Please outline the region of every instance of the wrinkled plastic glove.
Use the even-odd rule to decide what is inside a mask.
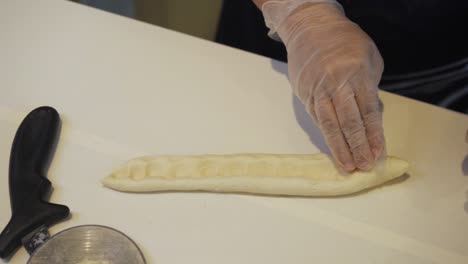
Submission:
[[[356,169],[368,170],[374,166],[377,159],[384,155],[385,147],[382,123],[382,116],[377,92],[384,65],[380,54],[375,44],[361,28],[346,17],[341,6],[336,1],[324,0],[295,0],[275,1],[271,0],[261,5],[266,24],[270,29],[269,35],[282,41],[287,49],[288,57],[288,77],[295,94],[305,106],[307,111],[321,130],[332,153],[338,164],[349,171]]]

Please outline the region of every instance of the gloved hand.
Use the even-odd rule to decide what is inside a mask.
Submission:
[[[372,168],[378,158],[383,155],[385,147],[382,123],[382,115],[379,105],[377,89],[384,67],[382,58],[374,43],[366,33],[361,30],[359,26],[347,19],[341,7],[335,0],[290,0],[276,1],[270,0],[261,5],[266,24],[270,29],[270,36],[277,36],[285,44],[288,55],[288,65],[289,79],[294,92],[305,106],[307,111],[320,128],[334,157],[341,166],[350,172],[356,168],[366,170]]]

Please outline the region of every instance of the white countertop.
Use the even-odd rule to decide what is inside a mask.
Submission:
[[[192,193],[128,194],[103,188],[98,181],[122,162],[140,155],[254,152],[289,153],[314,153],[325,148],[319,131],[312,125],[300,103],[293,97],[285,73],[287,67],[283,63],[62,0],[2,0],[0,7],[0,227],[5,226],[10,218],[8,187],[8,166],[10,147],[18,125],[28,112],[41,105],[49,105],[59,110],[63,124],[59,144],[48,175],[54,186],[51,202],[66,204],[72,210],[72,218],[51,228],[52,235],[68,227],[84,224],[102,224],[123,231],[139,244],[149,264],[202,263],[279,263],[468,263],[468,147],[465,141],[468,117],[457,113],[383,92],[385,130],[389,153],[407,159],[412,166],[405,181],[353,196],[337,198],[287,198],[224,194]],[[21,248],[9,263],[25,263],[28,254]]]

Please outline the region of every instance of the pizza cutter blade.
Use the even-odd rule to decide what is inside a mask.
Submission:
[[[57,233],[41,246],[34,251],[30,259],[27,263],[30,264],[122,264],[144,264],[145,260],[142,253],[138,247],[131,239],[121,232],[106,226],[92,225],[81,225]]]

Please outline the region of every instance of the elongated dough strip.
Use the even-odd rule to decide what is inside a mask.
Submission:
[[[379,185],[385,182],[403,175],[408,169],[408,163],[400,158],[388,156],[376,169],[368,172],[358,171],[346,175],[339,172],[326,154],[305,155],[293,154],[231,154],[225,155],[162,156],[149,156],[137,158],[129,161],[118,168],[101,181],[106,186],[116,190],[130,192],[184,191],[233,192],[278,195],[316,196],[333,196],[353,193]]]

